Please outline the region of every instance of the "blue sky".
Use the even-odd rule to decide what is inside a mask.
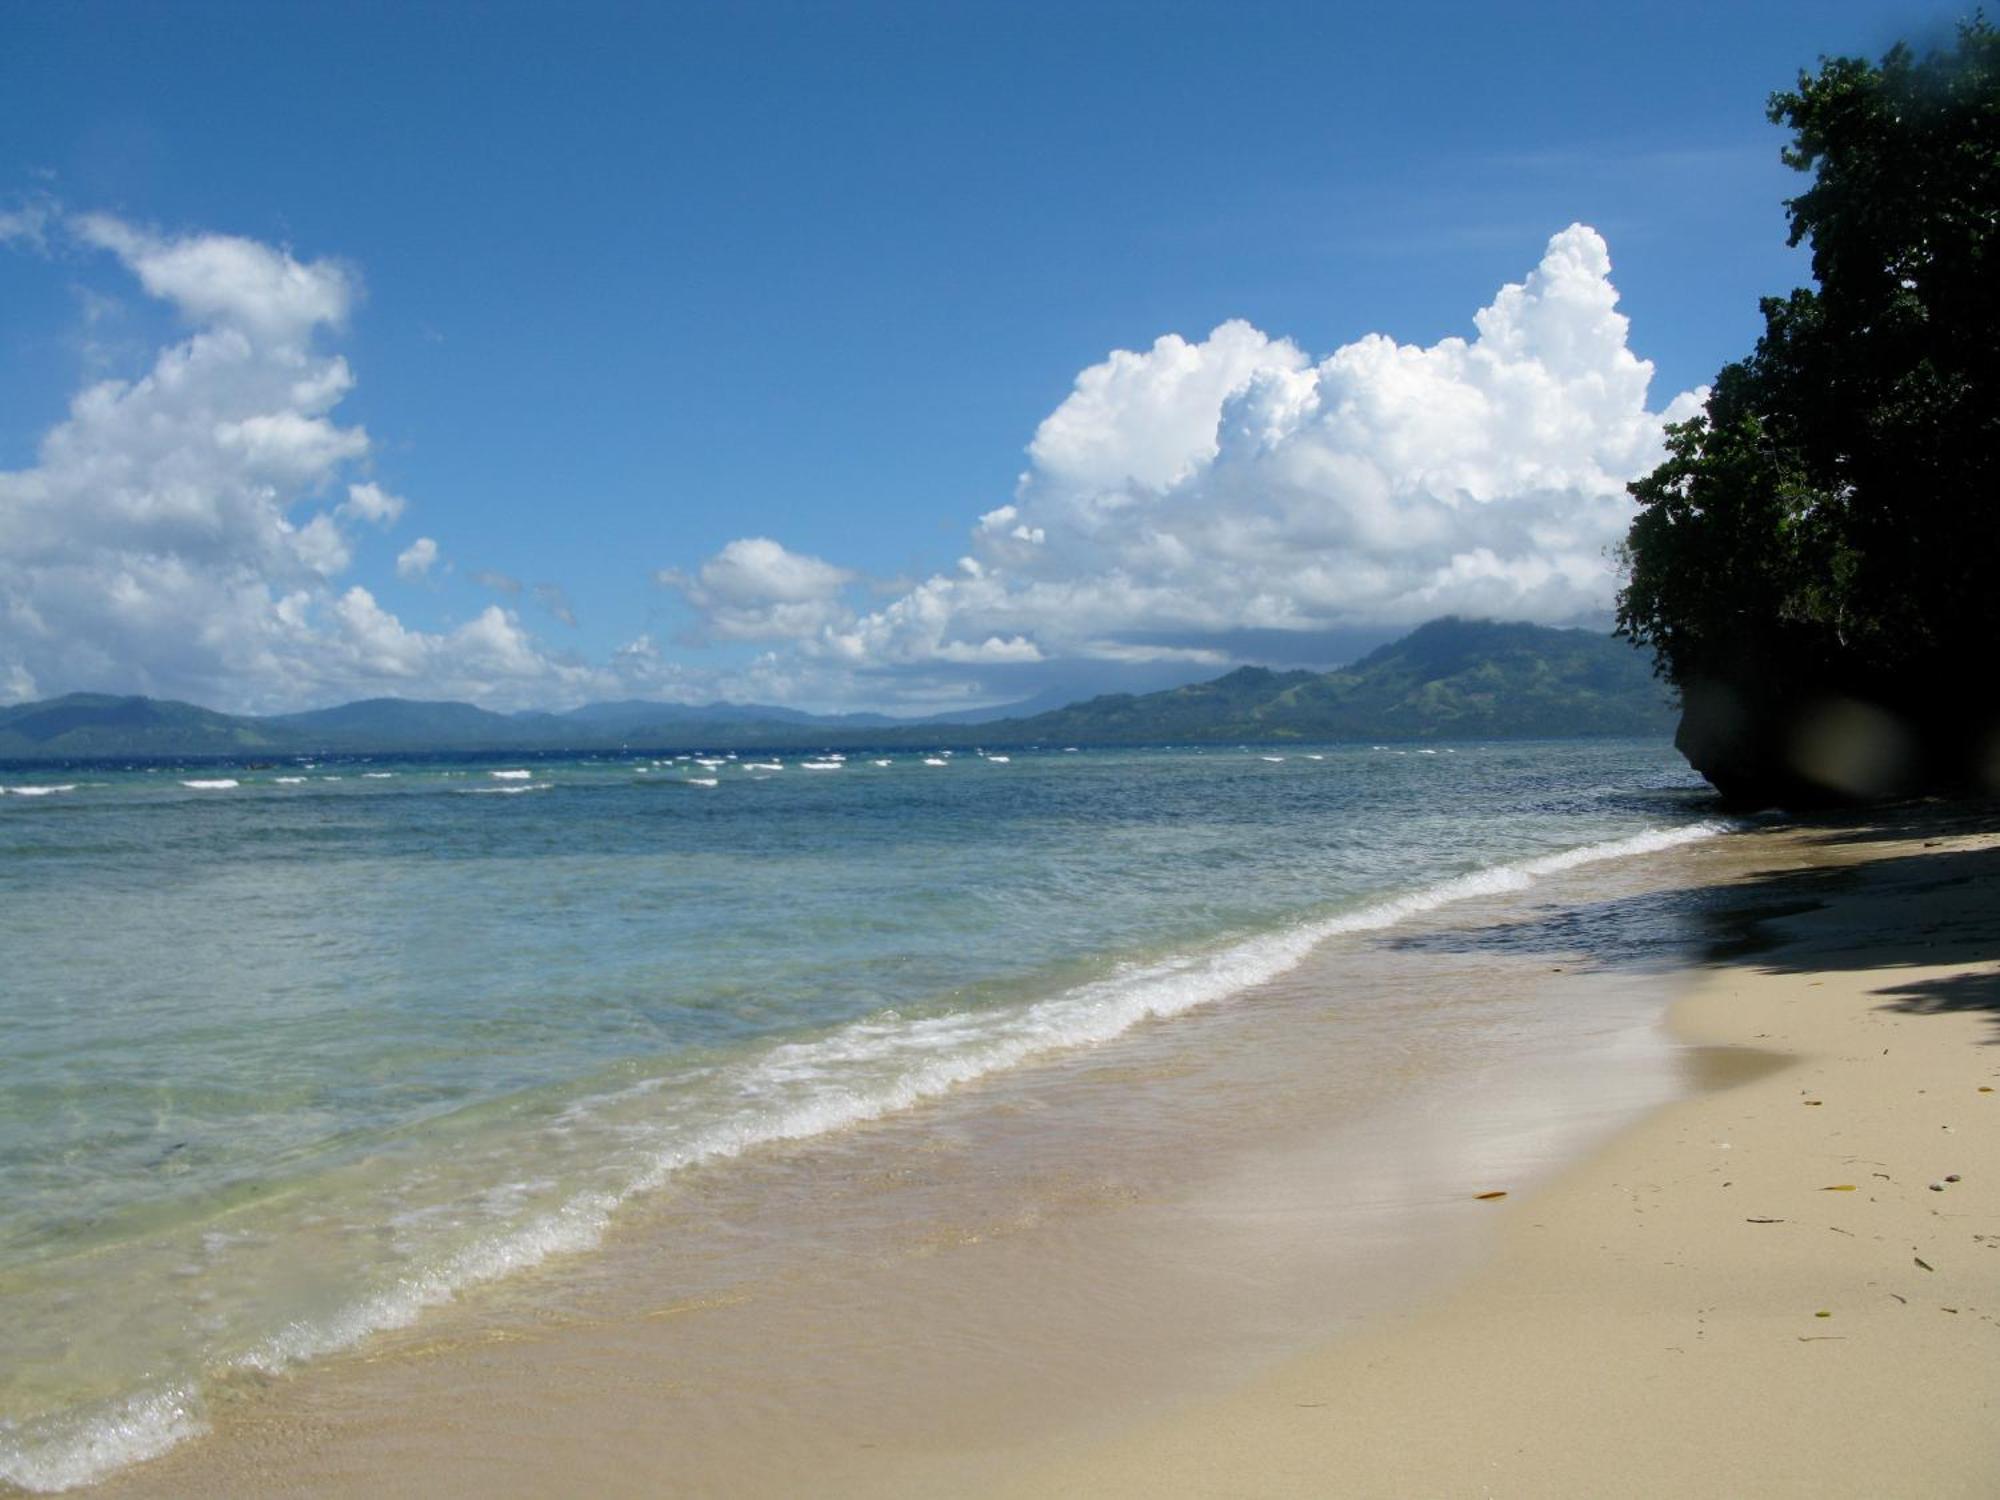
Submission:
[[[1878,53],[1898,35],[1938,36],[1955,10],[1870,3],[1645,6],[1152,4],[10,5],[0,29],[0,698],[91,688],[156,691],[244,709],[299,706],[377,691],[549,705],[605,696],[728,697],[905,710],[1212,675],[1236,660],[1329,661],[1448,607],[1569,622],[1603,617],[1623,482],[1649,463],[1669,404],[1754,341],[1757,299],[1805,279],[1779,205],[1793,184],[1762,101],[1821,53]],[[162,362],[223,329],[245,341],[164,394]],[[268,280],[327,299],[276,322],[245,310]],[[300,397],[295,376],[337,362],[340,394]],[[244,446],[276,421],[310,452]],[[70,406],[89,387],[125,404],[81,420]]]

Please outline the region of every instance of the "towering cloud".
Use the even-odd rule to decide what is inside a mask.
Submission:
[[[1039,425],[1015,499],[980,518],[961,562],[865,615],[772,617],[767,635],[793,624],[801,652],[862,670],[1076,658],[1225,660],[1242,632],[1306,632],[1409,625],[1451,610],[1562,624],[1603,615],[1615,590],[1614,549],[1631,515],[1624,485],[1659,459],[1662,422],[1692,412],[1695,393],[1656,413],[1646,405],[1652,366],[1630,352],[1603,238],[1576,224],[1552,238],[1537,268],[1475,315],[1476,337],[1416,347],[1371,334],[1315,363],[1293,343],[1232,320],[1196,343],[1168,334],[1144,352],[1119,351],[1078,375],[1072,394]]]

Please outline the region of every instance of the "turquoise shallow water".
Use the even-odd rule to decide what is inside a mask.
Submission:
[[[0,769],[0,1292],[10,1327],[0,1353],[0,1479],[38,1490],[82,1483],[200,1429],[203,1385],[235,1369],[277,1369],[410,1319],[463,1287],[595,1242],[620,1205],[687,1165],[899,1109],[963,1081],[1235,993],[1293,964],[1318,938],[1594,857],[1635,856],[1702,831],[1699,785],[1668,746],[1624,743],[1010,753],[1005,759],[856,754],[811,771],[798,758],[358,761],[264,768]]]

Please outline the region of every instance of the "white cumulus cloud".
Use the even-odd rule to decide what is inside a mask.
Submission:
[[[657,573],[657,581],[680,592],[702,614],[709,633],[718,639],[743,641],[798,638],[812,634],[852,616],[841,596],[856,574],[810,555],[793,552],[767,537],[749,537],[731,541],[690,575],[671,569]]]
[[[113,252],[129,267],[149,294],[174,304],[192,324],[232,327],[276,344],[297,343],[320,325],[338,327],[345,323],[359,289],[356,276],[331,259],[302,264],[288,253],[247,238],[221,234],[162,237],[105,214],[88,214],[72,220],[76,232],[84,241]]]
[[[1241,643],[1404,627],[1449,611],[1562,623],[1604,617],[1616,587],[1610,555],[1632,514],[1623,486],[1659,460],[1662,422],[1691,413],[1700,393],[1649,406],[1652,367],[1631,351],[1603,239],[1581,224],[1553,236],[1535,268],[1474,315],[1470,334],[1422,347],[1371,334],[1317,359],[1292,342],[1233,320],[1194,340],[1171,334],[1091,366],[1034,433],[1016,492],[975,519],[963,558],[912,584],[882,585],[764,535],[741,536],[695,567],[655,575],[694,609],[704,641],[767,645],[749,664],[706,668],[670,661],[646,634],[594,665],[544,648],[521,622],[519,604],[574,624],[567,594],[487,570],[464,576],[501,596],[463,624],[435,631],[410,627],[348,575],[409,506],[368,474],[370,435],[339,415],[355,376],[330,343],[356,311],[361,283],[353,268],[233,235],[166,233],[43,204],[0,217],[0,239],[40,253],[58,238],[108,252],[185,326],[144,368],[79,390],[26,469],[0,473],[0,697],[90,688],[164,693],[233,708],[287,708],[386,691],[516,705],[632,695],[936,706],[1098,672],[1219,668],[1246,655]],[[441,569],[442,548],[425,535],[394,556],[396,575],[417,582]]]
[[[344,523],[393,524],[404,500],[346,472],[370,454],[369,434],[336,415],[354,380],[346,360],[322,345],[351,315],[359,285],[350,269],[240,237],[213,234],[163,235],[105,215],[64,216],[48,211],[40,227],[113,254],[148,293],[171,304],[189,329],[133,378],[96,381],[74,395],[65,418],[43,435],[32,467],[0,474],[0,689],[12,696],[86,688],[162,693],[229,707],[285,708],[404,686],[489,699],[575,696],[590,672],[540,653],[509,612],[495,607],[446,634],[408,629],[358,586],[341,587],[356,546]],[[398,558],[399,573],[420,575],[436,561],[436,543],[423,538]]]
[[[1625,484],[1659,461],[1662,423],[1691,413],[1699,392],[1655,412],[1647,403],[1652,366],[1629,350],[1605,241],[1592,229],[1576,224],[1551,238],[1538,265],[1473,316],[1474,335],[1421,347],[1370,334],[1315,362],[1293,343],[1231,320],[1197,342],[1168,334],[1143,352],[1119,351],[1079,374],[1071,395],[1039,425],[1014,499],[978,518],[971,555],[879,608],[850,618],[791,618],[804,654],[858,669],[1049,659],[1228,661],[1228,639],[1244,632],[1320,632],[1408,626],[1449,611],[1564,623],[1603,617],[1616,589],[1612,550],[1631,519]]]
[[[389,493],[375,483],[356,483],[348,485],[348,498],[340,508],[342,513],[384,527],[392,526],[401,516],[407,503],[403,498]]]
[[[401,552],[396,559],[396,568],[400,577],[412,580],[426,577],[439,558],[439,547],[435,540],[427,536],[421,536]]]

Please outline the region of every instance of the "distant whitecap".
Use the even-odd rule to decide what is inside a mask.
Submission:
[[[238,788],[240,782],[232,778],[213,778],[211,779],[183,779],[180,784],[184,787],[197,790],[225,790]]]
[[[491,778],[498,780],[511,781],[528,780],[532,778],[532,771],[525,769],[509,769],[505,770],[493,770],[488,773]]]
[[[944,766],[949,763],[946,759],[938,757],[925,757],[922,763],[928,766]]]
[[[69,792],[76,790],[76,784],[44,784],[42,785],[25,785],[2,789],[14,795],[32,797],[37,797]]]

